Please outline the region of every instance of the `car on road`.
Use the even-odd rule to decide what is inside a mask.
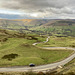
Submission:
[[[35,64],[31,63],[28,65],[31,67],[35,67]]]

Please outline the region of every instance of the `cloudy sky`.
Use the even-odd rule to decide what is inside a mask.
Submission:
[[[10,19],[21,18],[30,18],[28,19],[35,18],[40,18],[55,19],[75,19],[75,0],[0,0],[0,18],[6,18]]]

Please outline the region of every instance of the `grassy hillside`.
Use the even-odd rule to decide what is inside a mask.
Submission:
[[[73,21],[67,20],[69,21],[65,20],[53,20],[55,21],[51,21],[47,23],[37,27],[33,28],[30,29],[32,30],[41,31],[45,33],[46,35],[46,33],[50,35],[61,36],[75,36],[75,22]]]
[[[42,43],[38,44],[38,46],[49,47],[75,47],[75,37],[60,37],[52,36],[48,39],[50,40],[46,43]]]
[[[74,59],[66,65],[63,71],[65,73],[74,72],[75,74],[75,59]]]
[[[50,50],[42,49],[31,45],[35,42],[40,41],[45,41],[46,38],[38,35],[35,37],[35,35],[30,36],[32,35],[21,34],[16,32],[17,33],[12,32],[8,33],[10,32],[5,30],[0,30],[0,41],[1,39],[0,44],[0,66],[18,66],[18,65],[20,66],[25,65],[29,65],[29,63],[35,63],[37,65],[45,64],[54,62],[59,61],[65,58],[70,55],[73,51],[69,50]]]
[[[55,62],[65,58],[66,57],[70,55],[72,51],[66,50],[67,51],[64,50],[60,51],[62,50],[57,51],[59,50],[53,50],[55,51],[50,50],[46,50],[34,47],[35,46],[33,46],[29,44],[33,41],[31,40],[30,42],[30,40],[15,38],[9,38],[7,42],[1,44],[0,49],[0,66],[8,66],[23,65],[28,65],[30,63],[35,63],[37,65],[45,64]],[[11,54],[16,54],[19,56],[17,57],[13,57]],[[3,59],[3,58],[6,54],[7,56],[6,57],[8,58]],[[8,55],[10,54],[11,56]],[[60,53],[60,58],[59,56]]]
[[[75,75],[75,59],[72,60],[72,61],[67,64],[61,69],[59,69],[57,70],[60,75]]]

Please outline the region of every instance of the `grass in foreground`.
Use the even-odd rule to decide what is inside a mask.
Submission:
[[[74,75],[75,75],[75,59],[74,59],[64,66],[65,66],[60,70],[60,73],[67,74],[68,75],[68,74],[70,75],[69,73],[74,73]],[[73,74],[72,75],[73,75]]]
[[[39,73],[31,71],[25,72],[0,72],[0,75],[75,75],[75,73],[74,72],[70,72],[65,74],[61,73],[58,73],[55,69],[55,71],[41,72],[37,72]]]

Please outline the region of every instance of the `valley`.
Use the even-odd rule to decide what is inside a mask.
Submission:
[[[36,65],[40,65],[47,64],[62,60],[63,59],[64,59],[70,55],[73,51],[68,49],[64,50],[65,49],[59,49],[55,50],[57,49],[52,50],[52,49],[49,50],[40,48],[36,46],[31,45],[36,42],[41,42],[46,40],[46,37],[44,36],[40,36],[38,35],[34,36],[22,34],[15,32],[17,33],[8,33],[7,31],[1,30],[0,35],[0,41],[1,39],[0,46],[0,64],[1,68],[3,66],[23,66],[23,65],[27,66],[31,63],[35,63]],[[12,54],[17,54],[17,58],[15,55]],[[60,58],[59,56],[60,53]]]
[[[60,37],[61,36],[66,36],[64,37],[69,36],[75,36],[75,24],[74,20],[56,20],[42,19],[31,19],[33,20],[29,19],[15,20],[5,20],[7,19],[4,20],[0,19],[0,28],[3,29],[11,30],[16,31],[22,33],[28,33],[32,34],[30,33],[35,34],[33,33],[41,35],[46,35],[46,34],[51,36],[51,35]]]
[[[56,64],[56,66],[52,63],[56,63],[57,64],[61,62],[65,61],[65,58],[66,59],[72,55],[74,59],[74,55],[75,51],[74,51],[70,48],[75,48],[75,24],[74,20],[51,20],[47,19],[49,20],[41,19],[42,20],[38,19],[31,19],[33,20],[28,19],[16,20],[18,19],[14,20],[0,19],[0,66],[1,68],[6,67],[6,68],[11,67],[9,68],[14,67],[28,67],[30,63],[33,63],[42,70],[39,66],[41,66],[46,67],[46,68],[43,69],[49,68],[48,67],[45,66],[48,64],[53,64],[56,68],[57,66]],[[60,69],[60,72],[66,73],[71,72],[71,70],[75,70],[75,68],[72,68],[72,65],[74,66],[74,60],[70,61],[70,62],[66,64],[64,64],[62,69]],[[65,71],[68,66],[70,70],[70,71],[68,70],[65,72],[64,69]],[[70,64],[71,62],[72,64]]]

